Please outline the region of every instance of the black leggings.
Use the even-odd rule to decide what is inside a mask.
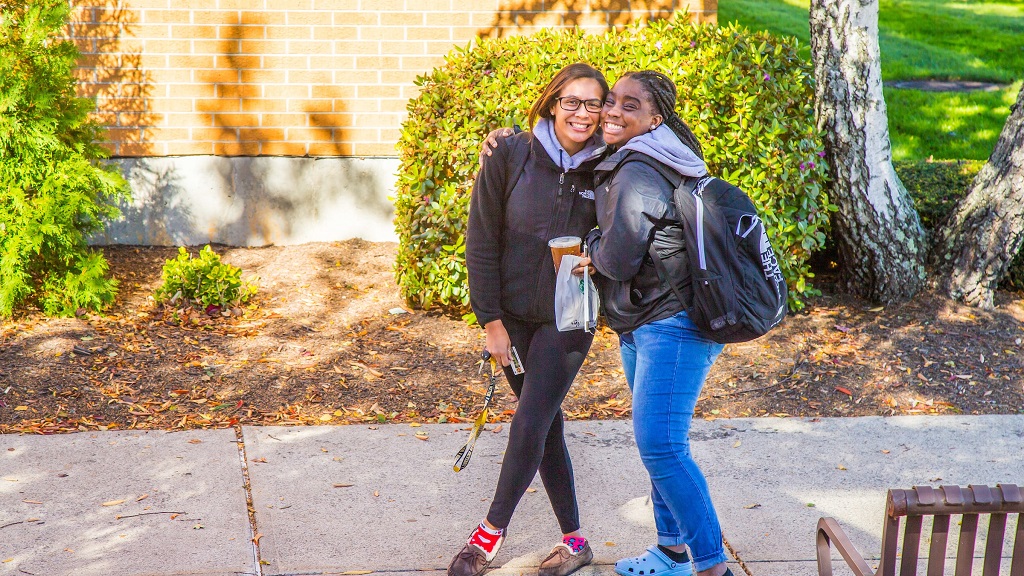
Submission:
[[[503,324],[525,367],[525,374],[515,376],[509,367],[504,367],[504,373],[519,401],[510,426],[508,445],[505,452],[495,495],[487,515],[487,521],[497,528],[506,528],[517,505],[538,471],[563,534],[574,532],[580,528],[571,461],[564,441],[562,403],[593,341],[593,335],[581,330],[559,332],[553,323],[535,324],[504,318]]]

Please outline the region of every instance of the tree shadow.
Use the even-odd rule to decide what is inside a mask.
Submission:
[[[379,179],[372,171],[355,169],[354,174],[340,179],[337,168],[324,163],[323,159],[343,156],[347,152],[343,144],[346,133],[339,116],[345,111],[343,100],[329,87],[313,86],[306,98],[283,98],[265,93],[266,88],[259,82],[286,72],[262,65],[259,59],[276,54],[243,52],[243,41],[266,40],[267,30],[259,12],[241,10],[223,36],[213,69],[198,71],[198,79],[212,86],[215,98],[197,100],[197,112],[209,115],[214,131],[213,151],[216,156],[236,157],[228,171],[221,170],[221,182],[213,188],[223,196],[222,203],[230,206],[228,217],[211,224],[211,240],[225,242],[229,238],[245,238],[248,245],[261,245],[293,237],[312,224],[343,214],[325,214],[325,209],[349,199],[351,207],[387,218],[394,209],[376,192],[382,188]],[[280,102],[288,102],[289,109],[281,110]],[[296,126],[289,125],[297,118],[301,118]]]
[[[5,475],[19,478],[18,488],[30,496],[0,493],[0,502],[11,517],[39,516],[35,521],[5,532],[5,547],[18,552],[6,574],[79,574],[159,572],[167,557],[179,553],[183,541],[191,549],[203,548],[200,542],[212,534],[229,545],[190,553],[189,561],[223,574],[255,574],[244,492],[234,479],[240,473],[233,431],[210,432],[201,445],[189,437],[161,432],[118,432],[72,435],[56,438],[11,435],[5,439],[6,453],[16,455],[5,459]],[[21,501],[36,497],[40,503],[34,508]],[[195,528],[200,521],[205,535],[198,535]],[[163,457],[168,454],[186,453],[188,457]],[[72,550],[76,553],[54,554],[62,549]],[[121,503],[99,505],[117,498]]]
[[[609,31],[619,29],[640,20],[668,19],[677,11],[688,9],[686,2],[658,0],[557,0],[553,2],[541,0],[508,0],[497,10],[490,26],[479,30],[478,35],[485,37],[503,37],[515,34],[522,30],[529,30],[545,26],[557,26],[569,28],[579,27]],[[691,21],[697,22],[701,16],[691,11]]]
[[[304,84],[287,84],[287,72],[266,59],[289,56],[258,45],[271,33],[261,12],[238,12],[224,29],[210,63],[196,70],[196,80],[205,83],[208,97],[196,99],[195,111],[209,120],[209,128],[193,130],[193,138],[206,143],[211,154],[167,158],[147,138],[161,117],[150,112],[151,74],[145,71],[140,50],[120,40],[138,20],[138,14],[109,0],[108,5],[85,7],[72,33],[84,55],[80,74],[84,94],[97,100],[97,119],[111,127],[111,150],[115,156],[140,156],[120,160],[121,169],[132,185],[134,200],[121,206],[123,216],[92,240],[98,244],[121,243],[139,245],[196,245],[213,242],[245,246],[330,240],[340,220],[353,235],[375,234],[379,227],[376,223],[390,219],[394,208],[380,193],[385,176],[359,160],[343,161],[339,158],[349,152],[342,117],[345,108],[339,92],[314,70],[309,72],[307,93],[289,97],[266,92],[276,86],[285,90]]]
[[[146,158],[158,153],[152,140],[153,130],[162,120],[162,116],[152,110],[153,74],[145,69],[141,43],[132,40],[133,27],[139,23],[139,13],[117,0],[99,0],[80,7],[77,19],[73,18],[68,30],[70,39],[75,43],[82,55],[78,63],[78,95],[95,100],[94,120],[107,127],[105,144],[114,157],[130,158],[119,167],[131,184],[134,199],[120,204],[121,218],[107,223],[105,229],[92,237],[92,243],[171,244],[179,242],[172,231],[184,229],[193,219],[188,206],[180,202],[181,189],[178,176],[168,169],[152,163]]]
[[[150,245],[176,245],[187,244],[191,237],[185,232],[193,227],[196,219],[191,206],[184,198],[186,192],[179,173],[169,164],[145,158],[130,158],[123,161],[121,165],[122,172],[130,183],[133,191],[132,201],[121,206],[121,216],[116,220],[108,222],[98,239],[105,244]]]
[[[92,117],[108,128],[106,145],[114,156],[144,156],[152,153],[151,131],[160,121],[160,115],[152,110],[151,98],[153,90],[153,76],[144,68],[141,44],[131,40],[133,26],[139,22],[139,14],[117,0],[97,0],[79,8],[80,16],[69,25],[69,37],[79,49],[81,56],[77,70],[79,95],[94,100],[97,107]]]

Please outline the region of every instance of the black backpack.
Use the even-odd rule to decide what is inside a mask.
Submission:
[[[788,310],[788,289],[763,224],[753,203],[742,190],[720,179],[705,176],[701,178],[684,177],[674,192],[674,202],[681,219],[693,286],[693,303],[687,310],[689,317],[708,338],[723,344],[749,341],[762,336],[781,322]],[[651,246],[651,254],[660,271],[667,278],[663,264]],[[686,305],[677,287],[669,282],[677,297]]]

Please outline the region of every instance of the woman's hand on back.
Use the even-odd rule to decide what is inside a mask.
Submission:
[[[515,133],[513,129],[508,127],[504,127],[492,131],[486,136],[480,153],[479,162],[482,167],[484,156],[491,156],[498,143],[498,138],[507,138]]]

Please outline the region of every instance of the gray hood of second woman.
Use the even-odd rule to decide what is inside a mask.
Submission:
[[[692,177],[702,177],[708,173],[705,163],[688,147],[680,141],[678,137],[668,126],[663,123],[654,130],[632,138],[626,144],[622,146],[620,150],[634,150],[647,155],[670,167],[681,175]]]

